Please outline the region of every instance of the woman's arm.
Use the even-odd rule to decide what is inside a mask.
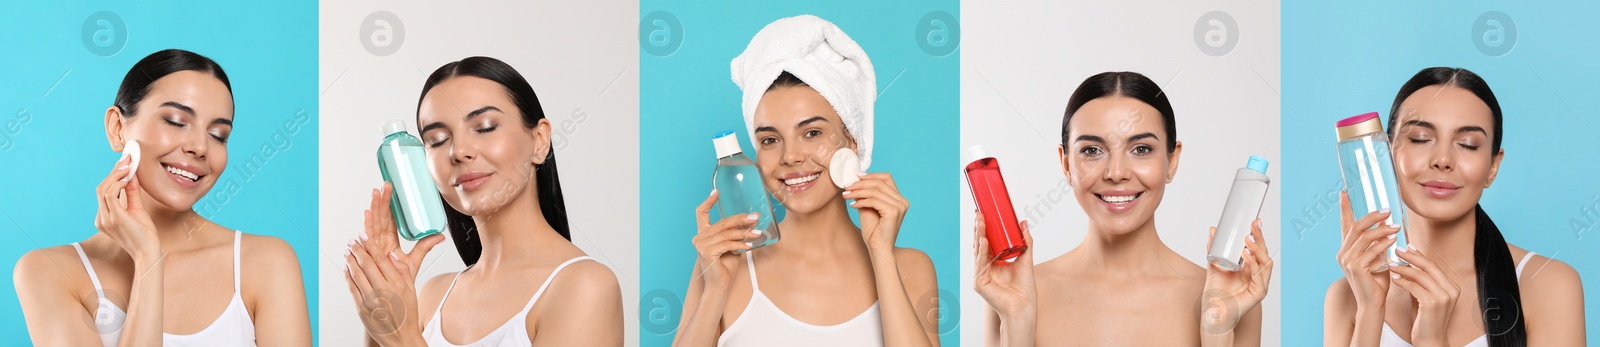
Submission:
[[[1363,309],[1358,305],[1346,279],[1340,278],[1330,285],[1324,303],[1324,346],[1330,347],[1339,346],[1376,346],[1380,340],[1383,321],[1383,313],[1380,307],[1369,309]]]
[[[673,345],[678,346],[714,346],[721,332],[721,320],[740,256],[732,253],[739,250],[749,250],[751,245],[743,240],[757,235],[753,228],[760,217],[756,214],[725,216],[714,224],[710,222],[709,211],[717,201],[718,193],[714,190],[696,209],[698,234],[690,240],[696,250],[697,256],[688,290],[680,324]]]
[[[876,290],[882,316],[885,345],[896,346],[938,346],[938,291],[935,271],[930,258],[924,252],[907,248],[897,248],[890,252],[872,252],[872,261],[875,277]],[[933,299],[913,301],[910,296],[916,292],[919,298],[927,297]]]
[[[27,252],[18,260],[13,276],[13,281],[23,312],[30,338],[38,346],[80,346],[97,345],[101,343],[92,325],[95,320],[92,313],[83,309],[83,305],[66,287],[66,283],[87,280],[69,272],[68,266],[78,263],[78,259],[68,256],[58,249],[41,249]]]
[[[1526,267],[1528,271],[1524,278],[1521,296],[1524,303],[1523,311],[1527,318],[1525,325],[1528,333],[1528,346],[1575,346],[1586,345],[1583,289],[1579,273],[1566,263],[1539,256],[1535,256]]]
[[[245,261],[241,268],[252,269],[246,272],[252,275],[241,279],[241,285],[250,289],[255,300],[250,306],[253,313],[257,344],[271,346],[310,346],[312,342],[305,288],[299,263],[291,246],[283,240],[274,237],[248,236],[246,240],[254,241],[241,256]]]

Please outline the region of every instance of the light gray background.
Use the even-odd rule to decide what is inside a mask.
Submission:
[[[637,345],[638,251],[638,80],[637,1],[544,2],[478,1],[458,5],[428,2],[331,1],[320,2],[320,74],[321,98],[320,199],[320,324],[321,344],[331,346],[355,345],[364,332],[341,272],[343,246],[362,229],[362,211],[368,206],[370,190],[382,185],[374,153],[383,136],[379,127],[389,119],[402,119],[415,136],[415,112],[421,87],[428,74],[445,63],[476,55],[495,57],[512,65],[531,83],[554,126],[554,137],[574,243],[594,258],[611,267],[621,284],[628,346]],[[362,21],[376,11],[389,11],[398,18],[405,32],[398,51],[384,57],[369,52],[360,41]],[[438,274],[463,270],[463,264],[448,240],[428,254],[418,284]]]
[[[1162,242],[1196,264],[1204,264],[1208,228],[1216,223],[1236,169],[1243,167],[1250,155],[1262,156],[1272,162],[1267,174],[1274,180],[1261,214],[1264,232],[1276,260],[1280,250],[1279,173],[1279,6],[1277,2],[1069,1],[966,1],[962,3],[961,146],[981,144],[1000,161],[1018,217],[1027,219],[1030,206],[1043,211],[1031,219],[1036,263],[1055,258],[1082,242],[1088,220],[1066,184],[1056,153],[1066,102],[1079,83],[1091,75],[1106,71],[1138,71],[1164,86],[1175,109],[1178,137],[1185,147],[1178,172],[1155,215]],[[972,231],[973,207],[966,179],[962,178],[961,225],[963,258],[962,331],[963,345],[980,346],[985,337],[983,315],[991,309],[973,289]],[[1221,10],[1235,18],[1239,34],[1234,50],[1220,56],[1207,55],[1198,48],[1194,38],[1195,24],[1204,13]],[[1280,342],[1278,281],[1284,264],[1278,264],[1264,305],[1262,345],[1275,346]],[[951,174],[959,175],[966,156],[951,165]]]

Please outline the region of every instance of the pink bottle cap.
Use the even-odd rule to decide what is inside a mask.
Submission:
[[[1336,127],[1343,127],[1358,124],[1365,121],[1378,118],[1379,114],[1376,112],[1370,112],[1360,115],[1354,116],[1341,120],[1336,123]]]

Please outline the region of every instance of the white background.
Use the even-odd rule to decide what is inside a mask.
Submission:
[[[1142,73],[1163,86],[1176,112],[1177,139],[1185,144],[1179,168],[1155,216],[1162,242],[1196,264],[1203,264],[1208,228],[1217,222],[1234,175],[1253,154],[1270,160],[1268,175],[1274,180],[1261,213],[1264,234],[1276,259],[1281,236],[1279,202],[1279,43],[1279,6],[1277,2],[1218,2],[962,1],[961,148],[982,143],[1000,162],[1019,218],[1029,219],[1029,209],[1041,211],[1031,217],[1036,263],[1053,259],[1081,243],[1088,221],[1065,182],[1056,153],[1066,101],[1083,79],[1103,71],[1132,71]],[[962,345],[979,346],[984,340],[984,314],[991,309],[972,288],[972,204],[964,177],[961,188],[962,278]],[[1234,50],[1221,56],[1210,56],[1198,49],[1194,38],[1195,24],[1203,13],[1221,9],[1236,19],[1239,35]],[[1279,263],[1263,308],[1263,345],[1279,345]],[[962,163],[952,163],[950,173],[959,176]]]
[[[628,345],[637,345],[638,249],[638,80],[637,1],[578,2],[543,2],[475,1],[460,5],[426,2],[326,1],[320,3],[320,85],[321,89],[320,208],[320,344],[330,346],[356,345],[364,333],[342,275],[342,248],[362,227],[362,211],[368,206],[370,190],[382,185],[374,153],[383,136],[379,127],[389,119],[403,120],[414,135],[417,99],[427,75],[445,63],[480,54],[508,62],[531,83],[554,126],[560,177],[572,230],[573,243],[612,269],[621,283]],[[390,11],[399,18],[405,34],[399,50],[390,56],[378,56],[368,52],[361,42],[361,22],[375,11]],[[459,271],[464,267],[451,242],[445,241],[428,254],[418,285],[437,274]]]

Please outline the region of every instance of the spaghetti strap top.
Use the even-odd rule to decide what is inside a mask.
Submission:
[[[743,312],[719,337],[717,346],[884,346],[881,316],[878,302],[872,305],[852,319],[836,325],[822,326],[805,323],[788,315],[779,308],[761,291],[753,261],[753,251],[743,253],[749,270],[752,292],[751,297]]]
[[[255,330],[252,319],[243,303],[240,291],[240,277],[239,260],[241,232],[236,231],[233,246],[233,283],[234,293],[227,307],[211,324],[197,333],[184,335],[163,333],[163,346],[255,346]],[[95,313],[95,326],[104,346],[109,347],[117,346],[127,314],[124,310],[106,298],[103,288],[80,243],[71,244],[77,252],[96,291],[99,303]]]
[[[482,338],[464,345],[458,345],[448,341],[443,335],[441,325],[441,314],[443,306],[459,277],[459,273],[452,281],[431,318],[423,329],[423,338],[429,346],[468,347],[488,347],[531,346],[532,343],[527,330],[526,318],[531,309],[551,283],[558,273],[567,266],[582,260],[594,260],[587,256],[579,256],[566,261],[555,268],[521,310],[498,328]]]

